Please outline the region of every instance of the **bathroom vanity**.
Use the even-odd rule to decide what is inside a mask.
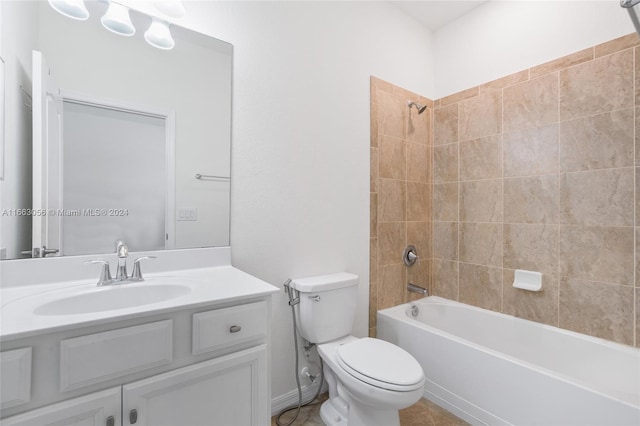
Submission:
[[[278,289],[226,264],[222,266],[149,274],[144,282],[97,288],[94,281],[85,280],[2,288],[1,415],[3,425],[74,424],[110,426],[125,425],[191,425],[202,424],[247,425],[268,424],[270,415],[269,355],[271,296]]]

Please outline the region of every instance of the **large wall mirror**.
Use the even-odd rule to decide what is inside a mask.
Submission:
[[[161,50],[146,44],[143,34],[150,25],[151,17],[132,10],[130,14],[137,31],[134,36],[124,37],[105,30],[99,21],[109,7],[107,1],[85,1],[91,15],[87,21],[72,20],[54,11],[46,1],[1,1],[1,55],[4,62],[5,113],[4,168],[1,182],[0,258],[9,259],[32,257],[110,253],[114,251],[116,240],[123,239],[132,251],[219,246],[229,245],[232,46],[225,42],[173,25],[169,27],[176,46],[170,50]]]

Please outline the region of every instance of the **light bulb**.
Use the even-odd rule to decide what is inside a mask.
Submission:
[[[72,19],[79,20],[87,20],[89,17],[89,12],[84,4],[83,0],[47,0],[52,8],[61,14]]]
[[[149,28],[144,35],[145,40],[151,45],[157,48],[165,50],[170,50],[175,46],[175,42],[172,37],[168,25],[164,22],[160,20],[154,18]]]
[[[186,12],[185,8],[181,0],[160,0],[154,2],[154,6],[161,12],[167,16],[173,18],[181,18],[185,16]]]
[[[107,12],[101,19],[102,25],[108,30],[119,35],[130,36],[135,34],[136,30],[131,21],[128,8],[118,3],[110,3]]]

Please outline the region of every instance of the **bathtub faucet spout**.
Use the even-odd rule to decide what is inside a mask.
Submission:
[[[427,289],[423,287],[415,285],[411,283],[407,283],[407,291],[412,292],[424,295],[425,296],[429,296],[428,289]]]

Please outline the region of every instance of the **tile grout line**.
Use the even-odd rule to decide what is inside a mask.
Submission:
[[[504,181],[504,155],[503,136],[505,127],[504,90],[504,87],[501,91],[501,131],[500,136],[501,162],[501,179],[500,177],[501,184],[502,206],[502,232],[502,245],[501,268],[500,274],[501,278],[501,312],[505,313],[504,295],[505,291],[504,272],[505,242],[505,236],[504,232],[505,228],[505,204]],[[529,78],[530,76],[530,68],[529,70]],[[528,81],[530,81],[530,77]]]
[[[634,252],[633,285],[634,292],[633,303],[633,317],[632,321],[633,325],[633,334],[632,339],[634,346],[638,346],[638,311],[638,287],[636,286],[638,278],[637,273],[637,263],[638,259],[637,252],[637,229],[634,228],[633,236]],[[633,164],[636,165],[636,157],[638,154],[636,150],[637,127],[636,123],[638,118],[637,115],[637,106],[635,106],[637,97],[636,92],[637,89],[636,84],[637,79],[636,74],[638,70],[636,68],[636,55],[637,49],[635,46],[632,50],[633,68],[633,91],[634,107],[633,146],[634,155],[633,156]],[[638,192],[636,175],[637,173],[637,166],[634,170],[634,177],[633,181],[634,189],[634,219],[633,226],[637,225],[637,218],[638,212],[637,206],[638,202],[637,197]]]
[[[557,210],[556,214],[557,230],[556,263],[556,284],[557,288],[556,291],[557,301],[556,310],[557,316],[556,323],[559,328],[560,326],[560,284],[561,286],[560,277],[560,247],[561,243],[560,236],[560,207],[561,189],[560,178],[561,160],[560,139],[561,135],[560,128],[560,120],[561,86],[560,71],[557,75],[558,90],[557,91],[557,110],[558,124],[557,129],[558,157],[556,185],[557,185]],[[595,57],[595,49],[593,53]]]
[[[457,130],[456,134],[457,148],[457,179],[456,177],[457,191],[456,197],[457,203],[457,221],[458,225],[457,240],[457,249],[456,270],[457,292],[457,301],[460,301],[460,252],[460,240],[461,236],[460,215],[461,196],[460,175],[460,114],[460,102],[456,102],[457,116]]]

